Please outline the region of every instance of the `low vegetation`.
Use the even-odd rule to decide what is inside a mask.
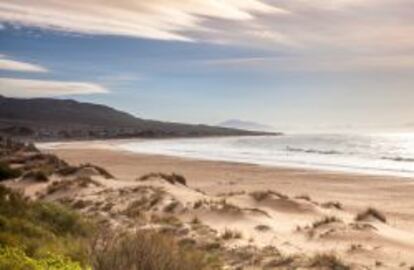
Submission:
[[[4,162],[0,162],[0,181],[17,178],[21,176],[21,174],[22,174],[20,170],[11,168],[8,164]]]
[[[332,254],[318,254],[311,258],[310,261],[310,266],[315,268],[322,269],[345,270],[347,270],[351,269],[351,268],[341,261],[336,255]]]
[[[331,209],[343,210],[343,207],[342,203],[335,201],[327,201],[329,202],[325,202],[320,205],[324,208]]]
[[[254,228],[258,231],[263,232],[269,231],[272,229],[267,225],[258,225]]]
[[[31,258],[20,248],[1,247],[0,250],[0,269],[9,270],[42,270],[46,269],[51,270],[82,270],[81,265],[77,262],[75,262],[68,258],[53,254],[48,254],[41,258]]]
[[[88,261],[87,248],[87,240],[93,233],[94,226],[88,221],[82,218],[74,212],[60,205],[42,202],[33,202],[26,199],[21,195],[0,185],[0,242],[2,261],[3,265],[11,264],[12,265],[19,262],[26,262],[34,266],[20,269],[63,269],[63,268],[39,268],[34,267],[51,261],[62,262],[66,262],[70,265],[76,265],[69,262],[75,261],[81,265],[86,265]],[[19,269],[20,265],[16,264],[15,268],[0,268],[1,269]],[[57,257],[50,254],[58,254]],[[66,269],[78,269],[75,267]]]
[[[49,181],[49,177],[47,173],[42,170],[34,170],[27,173],[23,176],[24,179],[28,179],[33,180],[37,182],[47,182]]]
[[[95,270],[132,269],[143,270],[195,270],[220,269],[220,264],[218,260],[213,260],[203,253],[179,244],[171,237],[149,231],[136,231],[135,233],[129,234],[120,234],[116,235],[110,234],[104,234],[96,243],[93,247],[92,265]]]
[[[242,233],[240,231],[234,230],[233,230],[226,228],[223,233],[222,232],[221,238],[225,240],[238,239],[242,239],[243,237]]]
[[[115,234],[98,227],[91,222],[83,218],[73,211],[61,205],[38,201],[34,202],[25,198],[20,194],[0,185],[0,269],[27,270],[78,270],[85,269],[104,270],[108,269],[115,270],[133,269],[142,270],[163,269],[167,270],[221,269],[219,260],[205,252],[197,251],[179,245],[174,237],[151,231],[138,231],[133,234]],[[174,217],[157,217],[153,216],[152,223],[181,226],[180,221]],[[97,235],[96,230],[102,232]],[[240,237],[234,234],[235,239]]]
[[[172,202],[165,206],[163,210],[165,211],[163,212],[169,213],[173,213],[175,210],[180,204],[179,202],[175,201]]]
[[[385,215],[378,210],[370,207],[371,208],[369,208],[362,212],[357,214],[355,218],[356,221],[365,221],[369,219],[369,218],[373,218],[383,223],[387,223],[387,219]]]
[[[84,169],[88,169],[89,168],[93,169],[100,175],[106,179],[114,179],[114,176],[105,169],[99,166],[88,163],[77,166],[65,166],[61,168],[57,171],[58,174],[62,176],[67,176],[74,175],[79,172],[80,172]]]
[[[87,164],[81,165],[80,168],[92,168],[96,170],[100,175],[107,179],[114,179],[114,176],[105,169],[99,166],[88,163]]]
[[[46,193],[48,194],[52,194],[61,191],[66,191],[70,188],[72,187],[85,188],[92,185],[96,187],[98,187],[102,185],[98,182],[89,177],[78,177],[78,178],[70,180],[63,180],[54,182],[50,184],[47,188]]]
[[[187,181],[185,177],[181,175],[173,173],[172,174],[158,173],[151,173],[140,177],[140,178],[136,179],[139,181],[146,181],[150,180],[154,178],[160,178],[166,181],[171,184],[176,185],[174,184],[178,183],[185,186],[187,185]]]
[[[260,202],[272,197],[272,196],[276,197],[280,199],[288,199],[289,197],[285,195],[275,191],[269,190],[265,191],[255,191],[250,193],[250,195],[255,201]]]
[[[302,195],[295,196],[295,199],[304,200],[310,202],[312,202],[312,200],[310,196],[306,194],[302,194]]]
[[[238,215],[242,214],[243,209],[238,206],[228,202],[226,199],[221,199],[221,200],[210,203],[210,206],[211,210],[216,211],[220,211],[218,212],[234,215]]]
[[[194,201],[193,207],[194,209],[198,209],[202,207],[204,202],[202,202],[204,201],[200,199],[198,200],[195,202]]]
[[[339,222],[339,223],[343,222],[342,220],[334,216],[328,216],[316,221],[312,224],[312,228],[316,229],[317,228],[321,227],[321,226]]]

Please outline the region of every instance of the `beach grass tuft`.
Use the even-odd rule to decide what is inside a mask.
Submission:
[[[387,223],[387,219],[385,215],[377,209],[370,207],[364,211],[357,214],[355,218],[356,221],[365,221],[371,217],[375,218],[376,219],[383,223]]]

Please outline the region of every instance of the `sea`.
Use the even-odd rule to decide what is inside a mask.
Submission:
[[[120,149],[137,153],[166,155],[170,156],[208,160],[226,161],[271,166],[313,169],[331,171],[344,171],[358,173],[378,175],[390,175],[414,178],[414,133],[392,134],[296,134],[277,136],[231,137],[218,138],[216,137],[204,138],[178,139],[143,140],[123,142],[118,145]]]

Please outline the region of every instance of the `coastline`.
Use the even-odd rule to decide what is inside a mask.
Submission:
[[[105,217],[116,228],[133,228],[137,226],[137,217],[126,218],[125,211],[154,192],[150,190],[158,190],[164,195],[157,199],[154,208],[140,208],[141,217],[151,218],[147,222],[140,225],[145,227],[159,220],[160,215],[178,220],[193,232],[182,236],[177,230],[176,235],[200,244],[212,239],[222,247],[221,252],[228,255],[237,250],[241,252],[251,248],[254,255],[262,254],[268,246],[276,247],[282,258],[296,258],[309,263],[310,258],[329,258],[353,266],[345,269],[377,269],[379,265],[387,269],[410,269],[414,264],[414,214],[412,210],[414,206],[414,182],[404,178],[293,168],[273,167],[231,162],[201,160],[157,155],[139,154],[117,148],[118,141],[96,141],[40,145],[42,152],[53,154],[77,168],[102,168],[113,175],[114,179],[104,179],[98,175],[91,179],[98,184],[84,188],[63,188],[56,194],[46,195],[48,200],[69,199],[74,206],[83,205],[82,211],[88,215]],[[37,194],[39,190],[26,183],[26,193]],[[89,173],[81,169],[76,175]],[[172,226],[159,223],[155,226]],[[185,184],[178,184],[171,177]]]
[[[131,181],[142,175],[153,172],[179,173],[184,175],[188,180],[190,186],[203,191],[210,195],[217,195],[230,192],[262,190],[276,190],[293,196],[308,195],[313,198],[326,201],[336,200],[346,204],[351,211],[355,211],[367,205],[381,209],[394,220],[396,226],[414,231],[414,214],[412,210],[414,203],[412,196],[414,192],[414,182],[410,181],[403,177],[359,174],[355,173],[286,167],[267,166],[235,162],[203,160],[197,159],[147,154],[140,154],[120,149],[116,146],[119,140],[112,141],[74,142],[54,143],[54,145],[46,144],[39,145],[42,150],[53,153],[73,164],[93,163],[106,168],[120,179]],[[394,200],[397,195],[399,200]]]

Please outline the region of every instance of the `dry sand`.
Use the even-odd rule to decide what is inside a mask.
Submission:
[[[372,268],[395,269],[409,269],[414,263],[414,179],[363,175],[312,170],[279,168],[226,162],[205,161],[152,155],[143,155],[116,150],[115,142],[80,142],[44,147],[43,151],[52,152],[72,164],[92,163],[106,168],[127,186],[129,182],[151,172],[177,173],[186,176],[189,189],[166,188],[183,205],[200,200],[217,200],[223,197],[229,205],[234,205],[241,209],[241,213],[220,210],[214,211],[200,209],[189,214],[183,214],[181,218],[190,218],[197,216],[202,222],[219,231],[230,229],[242,232],[243,240],[233,241],[233,245],[241,245],[243,241],[253,243],[259,246],[274,245],[287,253],[306,253],[333,252],[351,263],[359,263]],[[359,223],[354,220],[356,214],[369,207],[373,207],[381,211],[387,218],[387,224],[371,217]],[[288,195],[290,199],[282,198],[276,193],[269,193],[259,200],[253,198],[250,192],[272,190]],[[340,220],[312,226],[313,222],[322,219],[327,216],[335,216]],[[342,209],[323,207],[325,202],[341,202]],[[257,225],[267,225],[267,230],[257,230]],[[307,195],[311,199],[295,198],[300,195]],[[196,191],[201,190],[205,195]]]

